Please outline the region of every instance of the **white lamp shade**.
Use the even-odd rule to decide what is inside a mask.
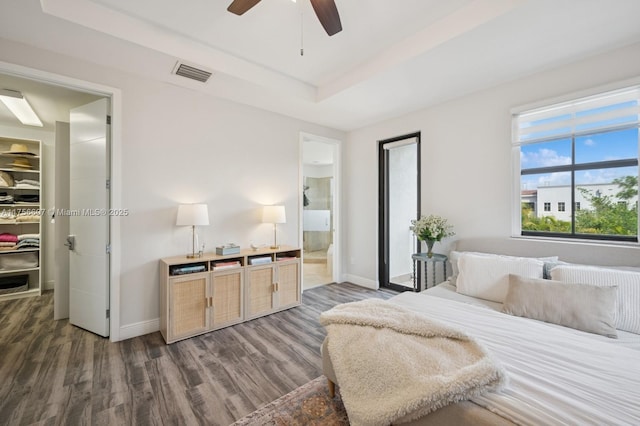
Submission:
[[[178,226],[198,226],[209,225],[209,221],[208,208],[206,204],[182,204],[184,205],[179,205],[176,224]]]
[[[265,223],[286,223],[286,218],[285,207],[282,205],[277,205],[273,206],[263,206],[263,214],[262,221]]]

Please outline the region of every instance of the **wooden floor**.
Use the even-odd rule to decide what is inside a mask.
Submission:
[[[35,424],[50,425],[89,424],[94,425],[147,424],[190,425],[196,424],[227,425],[322,374],[319,347],[326,333],[318,321],[319,314],[340,303],[373,297],[387,299],[396,293],[389,290],[372,291],[350,284],[333,284],[304,291],[302,306],[167,346],[158,332],[118,343],[114,343],[70,325],[67,320],[53,321],[53,296],[50,291],[42,297],[0,302],[0,424],[19,425]]]

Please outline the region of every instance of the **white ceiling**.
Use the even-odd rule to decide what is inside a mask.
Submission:
[[[344,130],[350,130],[404,114],[507,81],[640,41],[640,0],[335,0],[342,20],[343,31],[329,38],[318,22],[307,0],[264,0],[241,17],[225,11],[231,0],[13,0],[0,3],[0,36],[137,74],[190,88],[204,93]],[[178,58],[214,72],[213,77],[204,85],[170,74]],[[300,56],[301,34],[304,41],[304,56]]]

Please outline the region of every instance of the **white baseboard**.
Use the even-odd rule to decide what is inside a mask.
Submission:
[[[155,319],[122,326],[120,328],[120,333],[117,340],[124,340],[132,338],[159,331],[160,327],[160,319],[159,318]]]
[[[56,283],[52,280],[51,280],[44,282],[44,290],[54,290],[55,284]]]
[[[374,280],[369,279],[354,275],[350,274],[343,275],[344,280],[357,285],[371,289],[376,290],[379,288],[378,282]]]

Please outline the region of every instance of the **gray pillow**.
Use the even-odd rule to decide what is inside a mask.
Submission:
[[[569,263],[557,260],[555,261],[545,261],[544,265],[543,266],[543,278],[546,279],[552,279],[551,274],[551,269],[552,269],[557,266],[562,265],[568,265]]]
[[[616,306],[617,286],[604,287],[586,284],[576,284],[544,279],[522,277],[518,275],[510,274],[509,279],[509,287],[503,307],[503,312],[512,315],[524,317],[552,323],[613,338],[617,338],[614,318]]]

